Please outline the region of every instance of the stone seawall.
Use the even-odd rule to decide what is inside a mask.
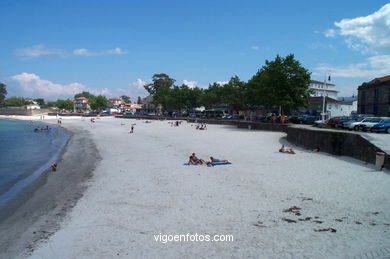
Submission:
[[[0,111],[0,115],[15,115],[26,116],[30,116],[42,114],[46,114],[52,111],[49,109],[35,109],[31,110],[20,108],[1,108]]]
[[[320,148],[320,150],[338,156],[347,156],[373,164],[375,164],[376,156],[376,152],[384,152],[359,134],[345,132],[341,132],[325,130],[315,130],[300,128],[288,127],[287,131],[287,139],[290,143],[310,149]],[[385,154],[385,168],[390,169],[390,158],[389,154]]]

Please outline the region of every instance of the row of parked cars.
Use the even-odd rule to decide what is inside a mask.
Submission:
[[[390,117],[384,117],[362,116],[357,116],[355,117],[335,117],[328,120],[327,124],[332,126],[336,128],[342,128],[350,130],[360,131],[383,132],[390,134]]]

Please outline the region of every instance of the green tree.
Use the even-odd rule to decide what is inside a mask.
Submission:
[[[240,80],[241,79],[237,76],[233,76],[229,81],[229,82],[221,87],[221,102],[230,106],[233,110],[237,111],[242,109],[245,108],[247,101],[246,99],[247,93],[246,83]]]
[[[73,110],[74,106],[74,104],[72,100],[68,99],[66,100],[58,100],[55,102],[55,106],[60,109],[63,110]]]
[[[163,73],[159,73],[161,74],[157,74],[153,75],[152,80],[153,82],[149,84],[144,85],[145,90],[149,92],[148,93],[153,95],[161,89],[166,88],[171,88],[173,85],[175,81],[174,79],[170,78],[167,74]]]
[[[6,107],[20,107],[27,104],[32,104],[32,102],[31,101],[21,97],[12,97],[4,100],[2,105]]]
[[[37,102],[38,105],[43,106],[45,105],[45,102],[43,98],[38,98],[33,100],[36,102]]]
[[[0,101],[4,100],[6,95],[7,95],[6,85],[2,83],[0,83]]]
[[[137,103],[138,104],[142,104],[142,100],[140,96],[138,96]]]
[[[214,82],[213,84],[210,84],[208,88],[203,91],[203,93],[200,98],[200,102],[203,106],[208,107],[212,106],[210,105],[221,104],[223,101],[222,97],[223,95],[223,86],[222,86],[218,83]]]
[[[281,107],[282,111],[286,112],[303,107],[307,107],[310,94],[309,86],[310,82],[310,74],[298,61],[294,59],[294,55],[291,54],[283,58],[278,55],[273,61],[266,60],[265,65],[249,80],[247,85],[248,89],[248,97],[251,104],[258,105],[263,105],[268,108],[277,107]]]
[[[126,95],[122,95],[121,98],[125,103],[131,103],[131,101],[130,97]]]
[[[100,95],[98,96],[89,98],[89,103],[92,110],[102,110],[102,109],[107,107],[108,105],[108,99],[104,96]]]
[[[94,97],[94,95],[86,91],[82,91],[84,92],[79,93],[74,96],[75,99],[81,97],[89,98]]]

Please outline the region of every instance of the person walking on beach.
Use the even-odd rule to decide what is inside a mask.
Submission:
[[[134,126],[132,124],[131,128],[130,133],[134,133]]]

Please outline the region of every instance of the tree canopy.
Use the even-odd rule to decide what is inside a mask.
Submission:
[[[2,101],[2,106],[7,107],[20,107],[27,104],[31,104],[34,103],[30,100],[20,97],[10,97],[12,98],[8,98]]]
[[[6,95],[7,95],[6,85],[2,83],[0,83],[0,101],[4,100]]]
[[[310,85],[310,74],[298,61],[294,59],[294,55],[291,54],[283,58],[278,55],[273,61],[266,60],[265,64],[247,83],[249,102],[255,105],[262,105],[266,107],[281,107],[283,111],[289,111],[307,106],[310,94],[309,83]]]
[[[131,101],[130,97],[126,95],[122,95],[121,98],[125,103],[130,103]]]
[[[79,93],[74,96],[75,99],[81,97],[89,98],[94,97],[94,95],[86,91],[82,91],[84,92]]]
[[[34,100],[38,105],[43,106],[45,105],[45,100],[42,98],[36,98],[38,99],[34,99]]]
[[[106,107],[108,106],[108,100],[105,96],[99,95],[100,96],[92,97],[89,99],[89,103],[92,110],[101,110]]]
[[[167,74],[163,73],[159,73],[161,74],[154,74],[152,78],[152,83],[144,85],[145,90],[150,94],[152,94],[152,95],[159,91],[161,89],[167,88],[171,88],[173,85],[175,81],[174,79],[170,78]]]
[[[55,102],[55,106],[60,109],[63,110],[73,110],[74,104],[72,100],[66,99],[68,100],[58,100]]]

